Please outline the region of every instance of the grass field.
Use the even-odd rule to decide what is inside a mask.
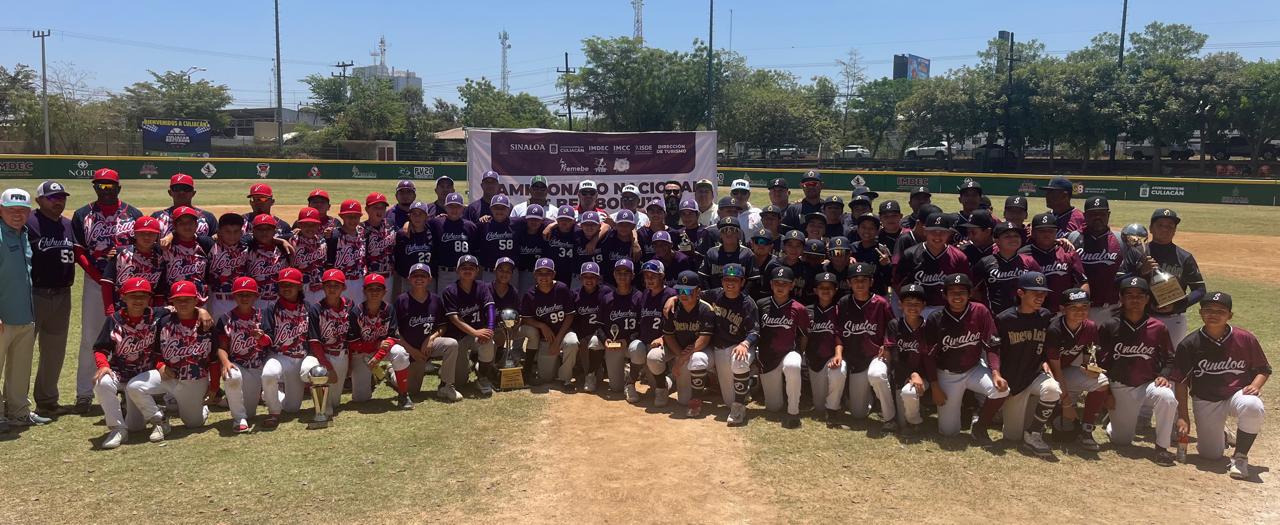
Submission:
[[[1107,445],[1095,456],[1082,456],[1070,447],[1057,449],[1059,461],[1049,464],[1010,447],[987,450],[969,446],[967,438],[941,439],[929,430],[917,444],[878,434],[879,422],[850,422],[850,428],[831,430],[811,419],[799,431],[786,431],[755,406],[746,429],[725,429],[722,409],[699,421],[672,421],[667,412],[592,396],[515,392],[449,405],[427,400],[410,413],[390,412],[390,392],[383,387],[368,404],[348,405],[334,428],[309,432],[292,419],[274,431],[229,436],[226,411],[216,411],[208,428],[190,432],[177,425],[174,438],[158,446],[137,435],[115,452],[93,449],[104,432],[100,417],[61,416],[54,424],[0,436],[2,523],[157,522],[476,522],[489,515],[525,522],[575,521],[626,522],[822,521],[1023,522],[1052,520],[1070,522],[1273,522],[1280,520],[1273,468],[1280,462],[1280,440],[1266,428],[1250,456],[1258,475],[1246,483],[1229,480],[1221,463],[1197,462],[1192,445],[1193,464],[1162,469],[1149,462],[1149,445],[1117,450]],[[1279,235],[1273,207],[1185,204],[1172,206],[1184,217],[1178,242],[1193,243],[1211,289],[1229,290],[1236,298],[1236,323],[1257,333],[1273,363],[1280,363],[1280,313],[1273,304],[1280,290],[1273,237]],[[245,210],[248,180],[198,181],[196,204],[219,211]],[[164,180],[124,182],[123,199],[148,211],[168,205]],[[280,215],[290,219],[315,185],[314,181],[273,181]],[[392,181],[324,181],[335,201],[393,189]],[[1155,202],[1113,202],[1113,226],[1146,221]],[[76,311],[63,376],[64,403],[71,402],[79,334]],[[71,181],[69,209],[91,200],[87,181]],[[1263,389],[1265,403],[1277,407],[1279,385]],[[952,194],[933,199],[949,210],[957,208]],[[33,190],[37,181],[0,181]],[[424,387],[426,400],[435,389],[434,375]],[[765,191],[756,190],[752,201],[766,203]],[[419,195],[430,199],[430,183],[423,183]],[[905,194],[882,195],[905,203]]]

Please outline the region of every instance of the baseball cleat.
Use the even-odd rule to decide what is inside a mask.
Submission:
[[[783,422],[783,428],[790,429],[796,429],[800,428],[801,424],[800,419],[797,415],[787,415]]]
[[[451,385],[444,384],[439,387],[437,391],[437,397],[442,400],[448,402],[454,402],[461,401],[463,398],[461,394],[457,392],[455,388]]]
[[[249,431],[250,427],[245,419],[238,420],[234,426],[235,432],[240,433],[244,433]]]
[[[992,445],[992,441],[990,437],[988,427],[975,424],[971,428],[971,432],[972,438],[977,445],[983,447]]]
[[[595,373],[588,373],[585,378],[584,383],[584,387],[583,389],[585,392],[592,393],[596,392],[597,383],[597,379]]]
[[[1170,467],[1175,465],[1175,454],[1164,448],[1157,447],[1155,456],[1153,458],[1153,462],[1160,466]]]
[[[1229,461],[1229,476],[1234,479],[1242,480],[1249,477],[1249,468],[1247,456],[1236,454],[1231,457]]]
[[[106,436],[101,445],[101,449],[114,449],[118,447],[123,443],[125,436],[125,432],[117,429],[112,429]]]
[[[92,397],[78,397],[70,411],[75,414],[86,414],[91,408],[93,401]]]
[[[1099,443],[1095,440],[1093,435],[1094,425],[1088,424],[1083,424],[1080,433],[1078,441],[1079,445],[1084,449],[1090,451],[1098,451],[1100,447]]]
[[[841,414],[839,410],[830,409],[826,409],[824,417],[826,424],[828,428],[839,428],[839,419]]]
[[[477,386],[482,396],[487,397],[491,396],[494,392],[494,387],[491,381],[488,377],[480,377],[477,381]]]
[[[15,418],[9,420],[9,424],[12,426],[24,427],[45,425],[51,422],[53,420],[41,416],[33,412],[31,412],[24,416]]]
[[[669,390],[666,388],[655,388],[654,405],[656,407],[665,407],[669,400]]]
[[[881,433],[895,433],[898,429],[898,425],[896,420],[888,420],[883,423],[881,427]]]
[[[1044,440],[1041,432],[1026,431],[1024,434],[1024,439],[1023,443],[1031,449],[1037,456],[1044,457],[1052,456],[1052,449]]]
[[[263,429],[270,430],[277,428],[279,423],[279,415],[268,415],[263,421],[261,425]]]
[[[631,403],[635,403],[639,402],[640,398],[639,394],[635,386],[634,382],[630,382],[624,386],[624,394],[627,402]]]
[[[746,412],[745,405],[741,403],[734,403],[731,407],[729,415],[727,419],[728,426],[734,427],[746,425]]]
[[[153,427],[149,437],[149,441],[154,442],[159,442],[164,440],[167,434],[171,431],[171,427],[167,421],[163,419],[157,421],[153,421]]]
[[[577,388],[571,379],[569,380],[565,380],[562,385],[562,392],[566,394],[570,394],[576,392]]]
[[[702,408],[702,402],[699,400],[693,400],[689,402],[686,411],[686,418],[696,418],[700,416]]]
[[[402,410],[412,410],[415,406],[411,398],[406,394],[399,394],[395,402],[397,407]]]

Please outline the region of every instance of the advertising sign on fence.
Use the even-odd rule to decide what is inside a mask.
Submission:
[[[208,157],[211,152],[212,129],[208,120],[202,119],[167,118],[144,118],[141,124],[142,142],[145,155],[150,156],[195,157]]]

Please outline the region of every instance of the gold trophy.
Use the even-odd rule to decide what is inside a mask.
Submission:
[[[516,351],[514,342],[516,327],[519,322],[519,315],[516,310],[508,308],[500,311],[499,316],[500,326],[503,331],[504,339],[503,357],[500,362],[499,377],[499,388],[503,390],[521,388],[525,386],[522,370],[523,352]]]
[[[1096,344],[1090,344],[1086,350],[1088,358],[1085,369],[1088,374],[1095,377],[1106,372],[1106,370],[1099,365],[1097,359],[1097,351],[1101,348]]]
[[[618,340],[619,328],[616,324],[611,324],[610,331],[610,337],[606,340],[604,344],[606,351],[615,351],[623,349],[623,341]]]
[[[1164,308],[1188,297],[1184,288],[1178,277],[1166,272],[1157,265],[1149,279],[1149,288],[1158,308]],[[1145,227],[1137,234],[1125,235],[1126,242],[1139,248],[1145,259],[1150,256],[1150,249]]]
[[[309,372],[313,402],[315,409],[315,416],[312,423],[308,424],[307,429],[314,429],[327,428],[330,424],[330,418],[328,414],[327,395],[330,387],[329,382],[329,372],[323,365],[315,365]]]

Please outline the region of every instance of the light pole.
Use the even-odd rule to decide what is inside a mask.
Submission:
[[[47,30],[41,31],[33,31],[32,36],[41,40],[41,64],[42,94],[41,98],[42,106],[44,134],[44,154],[50,155],[50,139],[49,116],[47,98],[47,69],[46,64],[45,41],[47,37],[51,35],[51,31]]]
[[[207,70],[206,68],[197,66],[192,66],[183,71],[183,73],[186,77],[188,82],[190,82],[192,75],[196,72],[206,72]]]
[[[281,82],[281,64],[279,10],[279,0],[275,0],[274,4],[275,14],[275,56],[276,106],[277,148],[278,157],[283,158],[283,112]]]

